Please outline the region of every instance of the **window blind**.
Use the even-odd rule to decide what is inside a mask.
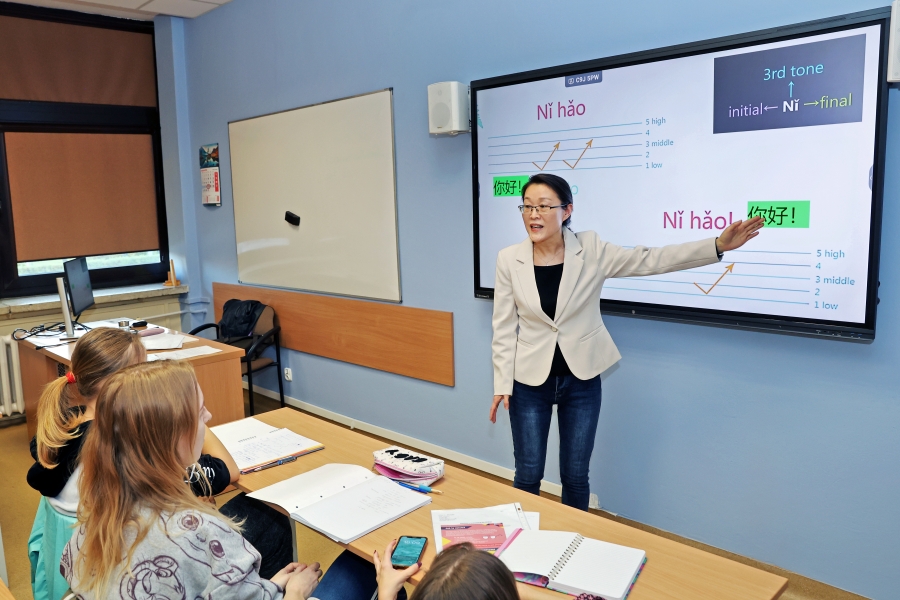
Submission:
[[[135,252],[159,249],[153,143],[150,134],[119,134],[4,132],[8,176],[17,262]]]

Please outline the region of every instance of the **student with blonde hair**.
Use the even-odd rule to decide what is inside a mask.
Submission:
[[[186,469],[200,458],[209,414],[191,365],[178,361],[162,361],[131,366],[111,376],[98,397],[94,429],[81,450],[83,470],[79,486],[78,527],[63,552],[60,569],[75,594],[83,600],[154,598],[158,600],[179,600],[186,598],[297,600],[309,598],[321,574],[318,565],[288,564],[269,580],[259,577],[260,553],[241,536],[239,525],[218,513],[213,506],[197,497],[185,482]]]
[[[61,512],[74,516],[77,509],[77,482],[67,485],[77,466],[78,454],[94,416],[96,399],[101,386],[110,375],[123,368],[146,360],[146,352],[138,336],[120,329],[99,328],[90,331],[78,340],[71,355],[71,370],[46,386],[38,402],[36,435],[31,442],[31,453],[36,463],[28,470],[27,479],[29,485],[48,498],[51,505]]]
[[[97,394],[108,377],[125,366],[146,360],[146,352],[137,335],[118,329],[98,328],[89,332],[79,339],[72,352],[71,371],[47,385],[38,402],[36,435],[31,442],[31,453],[35,461],[27,475],[27,482],[44,496],[41,500],[28,543],[29,558],[32,569],[32,587],[35,600],[57,600],[67,587],[59,572],[59,560],[63,547],[70,537],[78,504],[78,455],[93,419]]]

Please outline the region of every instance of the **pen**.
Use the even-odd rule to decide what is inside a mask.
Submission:
[[[434,489],[434,488],[422,485],[412,484],[406,482],[400,481],[395,481],[401,486],[411,490],[423,493],[431,493],[444,494],[441,490]]]
[[[275,462],[248,470],[246,473],[254,473],[263,470],[295,461],[297,459],[297,455],[283,459],[281,459]]]

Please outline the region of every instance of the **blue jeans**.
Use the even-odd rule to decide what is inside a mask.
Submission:
[[[377,590],[376,572],[374,566],[370,561],[345,550],[328,569],[312,596],[321,600],[371,600]],[[406,600],[405,590],[401,589],[396,600]]]
[[[515,468],[514,487],[538,495],[545,468],[548,438],[553,404],[557,405],[560,451],[560,471],[562,486],[562,503],[586,511],[589,505],[590,492],[589,481],[589,470],[601,405],[601,380],[599,375],[589,380],[580,380],[573,375],[549,377],[541,386],[529,386],[515,380],[509,410],[514,446]]]

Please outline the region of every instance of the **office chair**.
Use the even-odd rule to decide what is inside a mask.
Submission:
[[[255,413],[253,383],[253,375],[265,369],[273,366],[277,367],[277,377],[281,407],[285,406],[283,382],[281,374],[280,339],[280,328],[276,314],[272,306],[260,305],[262,309],[249,334],[245,336],[229,337],[221,337],[220,323],[208,323],[197,327],[190,331],[188,335],[193,335],[210,328],[214,328],[216,333],[216,341],[245,349],[245,355],[241,359],[241,366],[242,376],[247,376],[250,412],[251,416]],[[261,356],[264,351],[274,345],[275,349],[275,359]],[[226,311],[229,304],[236,301],[230,300],[226,305]]]

